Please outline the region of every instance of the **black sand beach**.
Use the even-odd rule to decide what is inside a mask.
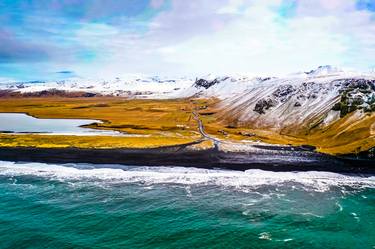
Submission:
[[[249,152],[225,152],[217,149],[201,150],[192,150],[175,146],[150,149],[89,149],[67,148],[50,149],[38,148],[27,148],[23,147],[13,148],[0,148],[0,160],[6,161],[27,162],[56,163],[78,163],[109,164],[143,166],[178,166],[204,168],[210,169],[215,168],[227,169],[244,171],[250,169],[258,169],[276,171],[324,171],[342,173],[354,173],[375,174],[375,161],[372,159],[357,159],[353,157],[340,158],[315,152],[305,148],[284,146],[269,146]]]

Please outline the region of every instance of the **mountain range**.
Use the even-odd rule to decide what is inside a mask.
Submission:
[[[326,152],[333,153],[337,151],[348,153],[359,152],[370,149],[375,146],[375,74],[350,71],[331,66],[321,66],[314,70],[292,74],[284,77],[217,76],[209,75],[193,79],[189,78],[181,78],[173,79],[157,77],[149,77],[133,75],[130,77],[107,80],[74,78],[67,80],[51,82],[20,82],[0,84],[0,95],[6,96],[23,95],[38,96],[54,93],[58,95],[63,93],[68,95],[77,92],[83,92],[87,97],[94,96],[117,96],[131,98],[164,99],[192,98],[209,99],[211,104],[205,111],[214,115],[228,129],[242,127],[271,132],[277,134],[288,136],[291,140],[304,138],[307,144],[318,145],[324,143],[326,148]]]

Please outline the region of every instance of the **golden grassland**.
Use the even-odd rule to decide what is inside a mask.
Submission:
[[[260,141],[273,144],[308,145],[316,146],[319,151],[331,154],[339,154],[354,153],[367,150],[375,146],[375,113],[363,115],[359,120],[354,112],[326,127],[316,127],[310,130],[283,134],[280,130],[264,129],[255,129],[248,126],[238,127],[232,127],[220,117],[220,113],[216,108],[217,99],[190,99],[160,100],[126,99],[118,97],[70,98],[59,97],[49,98],[0,98],[0,112],[21,112],[40,118],[72,118],[101,120],[105,123],[88,125],[90,128],[115,130],[142,136],[99,136],[73,136],[25,134],[21,135],[7,134],[0,134],[0,146],[7,147],[15,147],[19,146],[51,148],[73,147],[82,148],[150,148],[164,146],[188,144],[194,142],[198,142],[191,148],[196,149],[207,149],[213,146],[212,141],[201,141],[201,137],[198,131],[197,123],[192,114],[193,110],[197,111],[204,125],[206,133],[220,139],[240,142],[245,140]]]
[[[79,136],[35,135],[27,134],[22,135],[2,134],[0,137],[0,146],[52,147],[107,148],[146,148],[191,143],[201,138],[197,130],[197,122],[192,118],[190,102],[185,100],[133,100],[111,97],[98,97],[96,98],[16,98],[0,99],[0,112],[22,112],[38,118],[70,118],[102,120],[104,124],[95,124],[89,125],[90,128],[115,130],[128,133],[128,134],[143,135],[139,137],[125,136],[126,137],[117,136],[99,136],[101,137]]]
[[[358,119],[357,113],[352,113],[326,127],[312,130],[311,133],[307,137],[307,142],[310,144],[316,144],[319,149],[323,152],[331,154],[339,154],[356,153],[368,150],[371,148],[375,147],[375,113],[360,114],[362,118]]]
[[[132,137],[94,136],[78,136],[56,135],[34,135],[32,134],[22,135],[0,134],[0,147],[25,147],[48,148],[65,148],[69,147],[80,148],[94,148],[99,149],[122,148],[154,148],[168,146],[187,144],[194,142],[196,139],[185,137],[173,137],[168,139],[164,136],[136,137]]]

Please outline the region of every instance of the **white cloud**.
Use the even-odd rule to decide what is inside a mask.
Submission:
[[[222,7],[218,9],[217,13],[220,14],[240,14],[241,12],[241,8],[244,4],[244,0],[229,0],[228,4],[227,4]]]
[[[139,33],[131,33],[121,30],[121,27],[98,27],[80,34],[80,41],[88,35],[95,36],[94,46],[91,42],[86,46],[93,46],[98,52],[103,51],[106,56],[97,62],[95,71],[99,74],[144,73],[155,74],[176,74],[215,73],[221,74],[242,72],[257,73],[275,73],[280,74],[309,69],[324,64],[331,64],[366,69],[371,66],[372,60],[375,56],[375,29],[372,14],[366,11],[356,11],[353,1],[340,0],[324,1],[299,0],[295,14],[283,19],[278,12],[282,0],[261,1],[231,0],[209,1],[205,0],[185,1],[173,0],[171,9],[162,12],[149,23],[147,32]],[[81,66],[86,72],[90,72],[90,67]],[[154,0],[155,7],[161,2]]]
[[[159,8],[164,4],[164,0],[151,0],[150,4],[152,8],[158,9]]]

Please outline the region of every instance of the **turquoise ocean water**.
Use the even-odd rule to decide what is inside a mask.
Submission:
[[[102,165],[98,168],[88,165],[57,165],[49,164],[0,162],[0,248],[362,248],[375,248],[375,177],[354,175],[350,176],[323,172],[280,173],[255,170],[243,172],[186,168],[117,167],[113,165]]]

